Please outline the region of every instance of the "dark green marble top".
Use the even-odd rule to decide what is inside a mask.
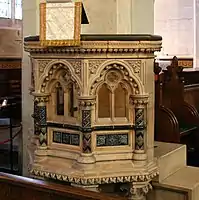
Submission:
[[[81,37],[81,41],[157,41],[162,40],[162,37],[157,35],[143,34],[82,34]],[[29,36],[24,38],[24,42],[28,42],[32,41],[38,42],[39,40],[39,36]]]

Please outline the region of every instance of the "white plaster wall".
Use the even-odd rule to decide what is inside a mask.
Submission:
[[[149,34],[153,34],[154,32],[154,0],[132,0],[132,16],[131,14],[132,32],[130,33],[141,34],[145,34],[143,33]],[[171,0],[166,0],[169,1]],[[161,0],[163,1],[165,0]]]
[[[22,168],[24,177],[29,175],[28,170],[29,159],[28,152],[28,146],[30,143],[30,138],[31,130],[33,127],[33,120],[31,116],[33,113],[33,99],[31,95],[29,93],[29,89],[31,86],[31,66],[30,62],[29,55],[28,53],[23,51],[22,70],[22,112],[23,134],[22,154],[23,158],[23,166]],[[25,37],[31,35],[38,35],[39,33],[39,4],[39,0],[24,0],[23,3],[23,37]]]
[[[163,50],[164,54],[173,55],[181,55],[192,56],[194,52],[194,15],[193,0],[155,0],[155,11],[154,30],[155,34],[161,35],[163,38]]]
[[[0,26],[0,57],[5,58],[21,58],[22,56],[22,46],[21,41],[22,37],[21,32],[21,28],[3,27]]]
[[[21,32],[22,26],[22,21],[20,20],[14,20],[2,18],[0,18],[0,57],[5,58],[5,57],[10,58],[21,58],[22,56],[22,42],[21,44],[22,36],[22,30]]]
[[[89,23],[88,25],[82,25],[82,33],[97,34],[116,33],[117,31],[117,27],[116,8],[116,0],[83,0],[84,6],[88,17]]]

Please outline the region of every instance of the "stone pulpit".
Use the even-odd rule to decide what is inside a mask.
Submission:
[[[34,138],[38,141],[36,149],[33,153],[34,159],[31,165],[31,174],[35,176],[69,182],[74,186],[97,190],[111,184],[120,184],[126,188],[130,199],[143,199],[150,188],[150,182],[158,173],[157,164],[153,154],[154,146],[154,76],[153,72],[154,60],[154,52],[161,49],[161,37],[152,35],[81,35],[80,32],[74,34],[74,38],[63,37],[57,41],[47,36],[53,33],[42,32],[39,36],[26,37],[24,41],[25,51],[29,52],[32,66],[32,94],[34,98]],[[81,11],[72,10],[76,18],[80,19]],[[77,22],[76,26],[80,27],[81,22]],[[74,6],[73,9],[82,9]]]

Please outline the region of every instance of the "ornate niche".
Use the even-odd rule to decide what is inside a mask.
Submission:
[[[47,134],[47,142],[48,140],[47,146],[51,148],[64,148],[62,149],[74,148],[79,151],[80,145],[80,134],[78,130],[73,128],[72,129],[69,127],[74,125],[79,124],[77,96],[78,96],[79,88],[77,87],[77,83],[69,67],[62,63],[55,63],[49,67],[49,71],[47,76],[43,78],[44,80],[41,86],[41,93],[48,94],[48,101],[46,102],[47,118],[46,116]]]
[[[74,80],[72,80],[71,74],[67,67],[62,67],[53,73],[53,75],[50,80],[46,85],[45,91],[46,90],[50,94],[49,99],[47,106],[48,113],[47,117],[48,121],[55,122],[61,122],[63,123],[72,122],[76,123],[78,114],[77,106],[77,102],[78,88],[77,88]],[[57,66],[56,65],[60,65],[55,63],[55,68]]]
[[[115,63],[107,65],[96,78],[92,85],[90,93],[96,96],[95,112],[94,116],[93,123],[95,127],[94,135],[95,135],[96,144],[93,148],[100,153],[104,149],[109,149],[113,147],[118,150],[122,155],[122,151],[128,151],[130,156],[132,157],[132,152],[135,146],[135,129],[134,131],[135,123],[135,117],[134,106],[131,102],[132,95],[139,95],[142,91],[139,80],[135,80],[132,74],[128,71],[126,67],[120,64]]]
[[[127,123],[133,120],[132,119],[132,118],[129,106],[129,96],[131,93],[131,89],[129,85],[124,79],[123,75],[122,74],[119,70],[116,70],[112,69],[107,72],[104,77],[104,82],[98,86],[97,91],[96,118],[96,125],[101,123],[106,124],[116,124]]]

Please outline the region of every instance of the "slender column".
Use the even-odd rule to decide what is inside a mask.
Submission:
[[[135,114],[135,147],[134,152],[133,159],[136,164],[142,164],[146,162],[147,156],[145,149],[145,138],[147,125],[146,120],[146,106],[148,102],[148,95],[134,95],[136,96],[131,96],[131,101],[134,106]]]
[[[35,134],[39,136],[39,148],[42,149],[46,149],[47,147],[47,115],[46,102],[48,102],[48,95],[44,94],[37,94],[33,93],[34,97],[35,97],[34,102],[34,116],[35,118],[34,123],[35,123],[34,125],[36,129],[35,132]]]
[[[34,135],[37,136],[39,135],[39,130],[38,121],[39,117],[38,110],[38,104],[37,106],[38,103],[35,97],[34,102],[34,112],[32,116],[34,119]]]
[[[91,163],[95,163],[95,159],[92,153],[92,126],[93,122],[92,121],[93,111],[93,107],[95,104],[95,97],[80,97],[79,100],[79,104],[81,120],[82,128],[82,152],[81,159],[78,160],[78,162],[83,163],[87,163],[87,164]]]

